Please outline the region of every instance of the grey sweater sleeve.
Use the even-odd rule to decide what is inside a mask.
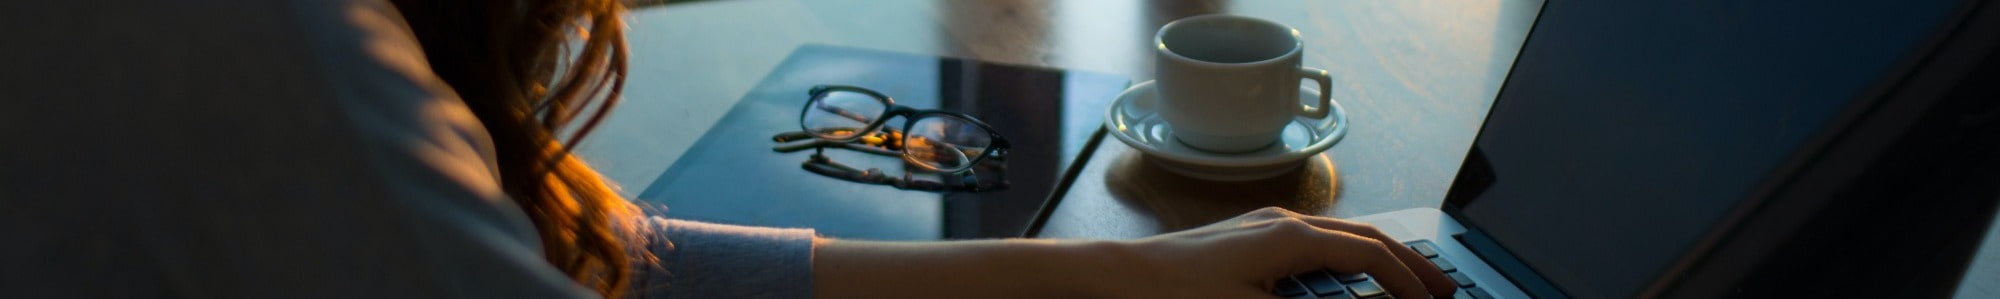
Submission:
[[[634,294],[641,298],[810,298],[812,293],[812,271],[813,231],[809,229],[785,229],[726,225],[652,217],[647,223],[654,226],[654,236],[647,248],[661,260],[657,266],[639,266],[640,272],[636,277]]]

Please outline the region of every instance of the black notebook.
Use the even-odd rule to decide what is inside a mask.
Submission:
[[[665,205],[665,217],[742,225],[815,228],[822,236],[882,240],[923,240],[1020,236],[1042,206],[1065,188],[1072,165],[1098,137],[1105,108],[1130,82],[1118,75],[990,63],[964,59],[808,44],[797,49],[734,106],[698,142],[639,196],[643,201]],[[1005,159],[1004,175],[1009,187],[1001,191],[940,193],[857,183],[816,174],[800,167],[815,151],[775,152],[773,135],[800,130],[799,118],[812,86],[826,84],[861,86],[885,94],[900,105],[965,113],[991,125],[1013,145]],[[846,149],[828,148],[823,153],[836,162],[858,168],[878,168],[892,176],[900,176],[915,168],[894,157],[867,154]],[[903,121],[895,119],[888,126],[899,126]]]

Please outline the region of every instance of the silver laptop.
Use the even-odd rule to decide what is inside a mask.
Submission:
[[[1784,234],[1745,233],[1748,227],[1805,226],[1793,211],[1823,207],[1833,196],[1802,193],[1814,176],[1838,176],[1827,165],[1836,148],[1851,145],[1871,128],[1906,129],[1882,120],[1897,112],[1880,105],[1905,83],[1939,64],[1923,58],[1960,39],[1947,33],[1974,6],[1952,1],[1897,2],[1893,4],[1815,3],[1809,8],[1777,2],[1583,1],[1545,4],[1448,195],[1443,209],[1419,208],[1353,218],[1372,224],[1429,257],[1462,287],[1458,296],[1469,298],[1554,298],[1707,297],[1733,294],[1730,285],[1759,266],[1727,264],[1757,262],[1770,256]],[[1360,298],[1387,296],[1366,276],[1319,272],[1296,275],[1273,288],[1284,298]],[[1870,283],[1859,277],[1853,281],[1827,281],[1832,286]]]

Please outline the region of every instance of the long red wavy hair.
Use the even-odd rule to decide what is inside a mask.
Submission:
[[[609,298],[621,297],[630,282],[634,266],[656,261],[645,249],[641,209],[617,194],[609,182],[571,153],[570,147],[589,134],[618,101],[626,73],[627,52],[622,23],[623,4],[615,0],[392,0],[418,38],[434,71],[458,93],[493,137],[503,190],[529,215],[540,235],[547,260],[577,282]]]

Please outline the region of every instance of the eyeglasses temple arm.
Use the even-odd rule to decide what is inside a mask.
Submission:
[[[840,142],[820,140],[816,139],[810,142],[791,143],[775,145],[772,150],[776,152],[787,153],[808,149],[822,149],[829,146],[836,146],[875,155],[895,157],[901,156],[901,152],[871,146],[847,142]]]
[[[859,122],[866,123],[870,122],[870,119],[859,114],[842,108],[825,105],[821,102],[816,101],[812,103],[818,105],[811,105],[821,110]]]
[[[788,142],[810,138],[814,138],[809,132],[801,131],[791,131],[775,134],[772,138],[774,142]]]

